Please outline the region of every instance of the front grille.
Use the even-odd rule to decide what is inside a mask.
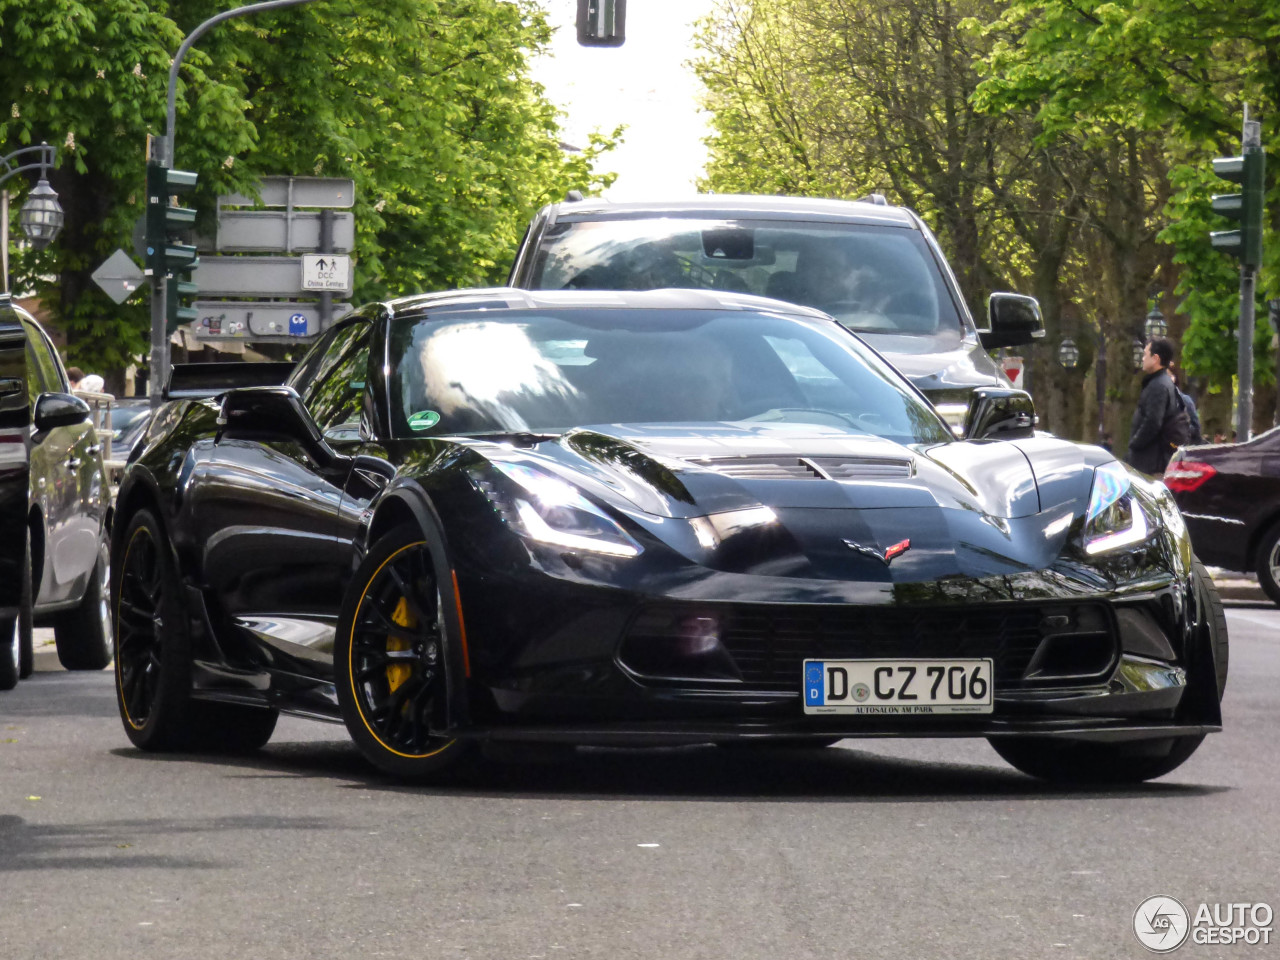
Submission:
[[[736,479],[845,480],[877,480],[910,478],[914,472],[911,459],[890,458],[842,457],[748,456],[725,458],[705,458],[694,462]]]
[[[1047,664],[1043,654],[1028,679],[1028,670],[1041,647],[1068,650],[1078,645],[1099,677],[1113,668],[1114,658],[1099,657],[1099,645],[1118,652],[1115,623],[1103,604],[1014,604],[980,607],[898,608],[839,605],[764,605],[735,604],[701,608],[703,615],[718,616],[720,639],[745,683],[760,689],[798,689],[804,659],[926,658],[992,658],[996,684],[1004,688],[1081,681],[1086,671],[1068,655],[1061,664]],[[679,623],[681,609],[665,607],[648,608],[635,620],[629,633],[654,635],[656,622]]]

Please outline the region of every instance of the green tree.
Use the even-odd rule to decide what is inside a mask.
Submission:
[[[595,136],[587,150],[573,157],[561,151],[555,111],[528,76],[528,57],[546,45],[550,27],[533,3],[495,0],[385,0],[375,5],[346,0],[329,1],[223,23],[201,39],[185,61],[180,75],[175,164],[202,177],[196,204],[207,213],[216,194],[245,189],[264,174],[287,173],[354,177],[357,184],[357,299],[500,280],[524,223],[535,208],[573,188],[591,190],[609,181],[593,167],[613,140]],[[60,168],[52,178],[68,216],[63,234],[47,252],[20,254],[14,265],[15,286],[34,286],[68,335],[70,356],[101,369],[123,366],[145,351],[148,323],[145,303],[113,307],[87,276],[115,247],[126,246],[141,208],[145,135],[162,131],[169,62],[187,31],[227,5],[221,0],[0,0],[0,90],[9,109],[0,115],[0,142],[9,147],[47,140],[60,146]]]

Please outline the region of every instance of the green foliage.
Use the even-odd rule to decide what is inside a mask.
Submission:
[[[356,299],[499,281],[528,216],[542,203],[563,197],[567,189],[595,190],[611,181],[594,167],[618,136],[596,136],[580,155],[563,153],[554,109],[528,77],[528,56],[546,46],[550,27],[533,3],[495,0],[328,0],[324,2],[228,21],[203,36],[184,60],[179,83],[175,166],[201,174],[195,204],[207,214],[218,194],[245,189],[264,174],[351,176],[357,183]],[[116,246],[131,249],[130,232],[141,211],[145,135],[162,132],[169,61],[188,31],[226,6],[222,0],[0,0],[0,142],[8,149],[45,139],[60,146],[60,168],[52,180],[69,220],[59,240],[44,253],[24,252],[14,263],[15,288],[35,287],[69,336],[69,356],[100,369],[124,365],[146,349],[148,314],[145,302],[113,307],[87,276]]]

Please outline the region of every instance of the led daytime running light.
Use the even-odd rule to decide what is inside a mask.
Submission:
[[[542,542],[577,550],[586,550],[618,557],[633,557],[638,555],[640,549],[627,543],[616,542],[559,531],[549,525],[528,502],[521,500],[516,503],[518,516],[531,537]]]
[[[1134,503],[1132,507],[1132,525],[1128,528],[1104,535],[1086,542],[1085,549],[1088,554],[1093,555],[1142,542],[1147,538],[1149,531],[1145,513],[1139,505]]]

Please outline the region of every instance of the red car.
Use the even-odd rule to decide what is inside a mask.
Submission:
[[[1193,446],[1177,450],[1166,470],[1163,481],[1173,493],[1188,526],[1195,553],[1207,564],[1237,571],[1256,572],[1263,589],[1272,600],[1280,605],[1280,428],[1274,428],[1245,443]]]

